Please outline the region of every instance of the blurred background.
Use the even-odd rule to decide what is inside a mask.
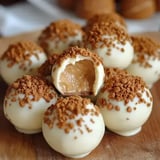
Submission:
[[[69,18],[70,19],[81,24],[81,25],[85,24],[86,20],[93,15],[97,13],[101,13],[116,12],[120,13],[125,19],[127,23],[128,29],[130,33],[138,32],[155,31],[160,31],[160,0],[0,0],[0,36],[9,36],[25,32],[42,29],[52,21],[59,19]]]

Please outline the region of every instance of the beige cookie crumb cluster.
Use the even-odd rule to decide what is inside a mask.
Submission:
[[[61,64],[65,59],[70,58],[75,58],[78,54],[83,56],[86,57],[91,57],[96,64],[99,65],[101,62],[102,64],[102,59],[96,54],[92,52],[90,52],[90,51],[83,48],[80,48],[76,46],[75,47],[71,47],[63,52],[63,54],[59,56],[56,62],[58,65],[62,65]]]
[[[18,63],[21,62],[23,63],[18,67],[23,68],[24,68],[25,64],[24,65],[25,61],[28,61],[30,65],[33,62],[30,59],[30,57],[34,55],[38,60],[39,58],[39,52],[44,52],[42,48],[40,47],[35,43],[28,41],[21,41],[15,44],[10,45],[8,49],[6,50],[1,59],[3,60],[6,59],[8,60],[8,67],[12,67],[13,65]]]
[[[53,88],[51,85],[47,84],[47,82],[42,79],[38,77],[37,76],[33,77],[29,75],[26,75],[16,81],[11,85],[9,87],[7,90],[5,97],[6,97],[6,101],[5,102],[6,104],[8,100],[7,99],[8,97],[10,100],[10,96],[12,98],[11,101],[14,102],[18,100],[21,107],[25,107],[24,106],[29,104],[29,108],[31,109],[32,107],[31,102],[36,101],[40,100],[38,99],[44,98],[46,101],[47,102],[51,101],[52,99],[56,97],[56,96],[55,92],[51,92],[51,88],[52,90]],[[19,98],[18,94],[23,94],[24,96],[23,98]],[[8,106],[7,104],[4,106]],[[11,94],[11,95],[8,94],[12,93]]]
[[[148,62],[148,58],[152,57],[154,59],[159,59],[160,61],[160,44],[157,43],[150,38],[149,37],[137,36],[133,36],[131,37],[133,46],[135,51],[136,57],[133,61],[133,63],[139,62],[138,63],[146,68],[149,68],[153,66]]]
[[[124,19],[125,18],[123,18],[119,15],[115,13],[109,13],[105,14],[97,14],[94,16],[88,19],[87,22],[85,29],[85,30],[89,30],[95,23],[98,23],[105,22],[103,23],[108,22],[112,22],[116,24],[119,24],[119,28],[121,26],[125,28],[126,28],[126,23]]]
[[[105,71],[105,82],[111,77],[118,75],[122,75],[120,74],[125,75],[129,73],[125,70],[124,70],[117,68],[108,68],[110,67],[107,68],[106,66]]]
[[[63,129],[65,133],[69,133],[72,130],[76,131],[75,130],[77,127],[74,126],[75,124],[67,121],[70,120],[76,119],[76,118],[79,114],[83,116],[89,115],[89,114],[93,116],[97,116],[100,114],[99,110],[97,106],[95,106],[95,110],[93,109],[89,109],[85,106],[88,105],[92,102],[88,99],[79,97],[80,96],[71,96],[69,97],[63,98],[59,98],[59,99],[55,105],[53,105],[50,107],[48,109],[45,113],[44,118],[44,123],[45,123],[51,128],[53,128],[56,124],[58,128]],[[80,128],[77,129],[83,134],[83,130],[82,132],[81,127],[84,124],[87,131],[88,132],[92,132],[92,131],[88,125],[87,127],[87,124],[82,117],[76,120],[76,125]],[[94,119],[90,119],[91,122],[94,123]]]
[[[149,102],[149,105],[143,97],[141,92],[144,92],[145,90],[146,85],[143,80],[139,77],[134,76],[125,74],[119,74],[109,78],[105,83],[101,91],[103,92],[108,91],[108,97],[110,100],[123,101],[124,101],[125,105],[126,105],[136,97],[138,97],[139,100],[137,104],[139,103],[143,103],[147,105],[147,106],[151,106]],[[99,99],[99,103],[100,103],[102,107],[106,107],[110,110],[114,109],[118,111],[120,110],[120,108],[119,106],[115,106],[108,101],[108,102],[103,98],[101,99]],[[126,109],[127,112],[131,112],[132,110],[132,109],[129,105]],[[147,91],[147,96],[151,95],[148,92]],[[152,102],[152,97],[149,97],[151,100]],[[136,106],[135,109],[136,111]]]
[[[65,42],[67,41],[69,36],[75,36],[77,35],[77,31],[82,32],[81,27],[79,24],[74,23],[71,21],[67,19],[63,19],[65,20],[61,20],[54,22],[52,22],[48,27],[43,30],[39,38],[39,42],[40,44],[43,48],[47,48],[48,46],[47,42],[45,41],[48,39],[55,40],[56,44],[57,43],[58,45],[59,41],[63,41]]]
[[[63,40],[62,41],[66,39],[68,35],[72,36],[76,35],[76,30],[81,30],[81,26],[78,24],[72,23],[72,21],[65,19],[64,20],[56,21],[57,22],[52,22],[47,28],[42,31],[43,34],[44,32],[45,37],[40,37],[40,39],[43,38],[52,38],[54,39],[58,37],[59,38],[61,39],[59,40]],[[53,34],[50,34],[51,33]]]

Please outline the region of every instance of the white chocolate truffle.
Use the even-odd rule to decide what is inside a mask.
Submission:
[[[96,148],[101,141],[104,134],[105,128],[103,118],[100,112],[98,107],[91,103],[89,99],[78,97],[80,96],[71,96],[64,98],[60,98],[55,105],[53,105],[47,109],[47,110],[44,114],[44,118],[42,124],[42,131],[45,139],[50,146],[55,150],[68,157],[75,158],[81,158],[89,154],[92,150]]]
[[[84,37],[83,42],[84,47],[89,49],[94,52],[98,54],[102,59],[105,67],[117,67],[122,69],[127,68],[130,64],[133,58],[133,49],[130,38],[127,32],[123,29],[111,22],[100,22],[102,23],[98,23],[94,24],[86,34]]]
[[[146,122],[150,115],[152,110],[153,100],[152,101],[152,96],[149,90],[145,85],[145,84],[140,77],[136,77],[129,75],[125,75],[121,74],[119,75],[113,76],[107,80],[100,92],[97,99],[97,105],[99,106],[105,122],[106,127],[113,132],[120,135],[125,136],[131,136],[136,134],[141,131],[142,125]]]
[[[80,25],[76,24],[69,20],[61,20],[53,22],[45,29],[43,30],[39,38],[39,43],[49,55],[56,54],[60,54],[71,45],[75,45],[80,44],[78,43],[82,41],[83,32]]]
[[[4,112],[5,116],[15,127],[18,131],[24,133],[28,134],[37,133],[41,131],[42,122],[43,116],[44,111],[52,104],[56,104],[55,103],[57,99],[57,95],[52,86],[49,85],[44,81],[38,77],[34,77],[32,76],[26,75],[16,81],[10,86],[9,87],[6,93],[4,101]]]
[[[159,45],[148,37],[139,37],[133,36],[132,39],[135,55],[134,53],[134,58],[132,62],[127,69],[128,72],[134,75],[136,75],[142,77],[144,81],[145,81],[149,88],[152,88],[153,84],[160,78],[160,45]]]
[[[0,60],[0,72],[2,77],[6,83],[10,84],[12,83],[19,78],[26,74],[33,75],[37,73],[37,69],[44,63],[47,58],[46,54],[44,53],[43,49],[33,42],[27,41],[22,41],[15,44],[10,45],[9,47],[4,54],[3,54],[1,59]]]
[[[68,50],[64,51],[64,53],[59,56],[57,60],[52,69],[52,73],[51,74],[53,81],[53,83],[59,92],[63,95],[81,95],[85,96],[92,95],[96,96],[103,83],[104,79],[104,70],[102,62],[99,56],[85,49],[76,47],[70,47]]]

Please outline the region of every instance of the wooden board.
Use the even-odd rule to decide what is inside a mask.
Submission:
[[[143,127],[142,131],[138,134],[134,136],[130,137],[124,137],[116,135],[108,131],[106,131],[105,135],[100,145],[88,156],[82,159],[87,160],[146,160],[160,160],[160,81],[154,85],[152,89],[152,93],[154,98],[154,104],[153,111],[149,120]],[[3,114],[3,106],[2,108],[3,99],[7,86],[1,79],[0,84],[0,160],[60,160],[69,160],[69,158],[66,158],[53,150],[49,147],[43,138],[42,134],[28,135],[22,134],[17,132],[13,126],[6,120]],[[40,32],[31,33],[20,35],[15,37],[7,38],[0,39],[0,56],[8,45],[14,41],[25,39],[35,40],[39,33]],[[155,39],[160,41],[160,33],[144,33]]]

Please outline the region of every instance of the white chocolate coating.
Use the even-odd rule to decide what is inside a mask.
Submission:
[[[78,114],[74,119],[66,121],[74,124],[74,129],[72,129],[69,133],[65,133],[64,130],[57,127],[56,122],[58,121],[55,121],[53,128],[49,128],[48,125],[43,122],[42,125],[42,131],[45,139],[50,146],[55,150],[68,157],[75,158],[81,158],[89,154],[92,150],[96,148],[101,141],[103,137],[105,129],[105,127],[102,115],[100,113],[97,117],[96,115],[92,116],[90,114],[86,115],[84,115]],[[78,126],[76,120],[81,119],[79,118],[83,118],[83,123],[80,128],[80,126]],[[94,105],[91,103],[86,106],[86,108],[95,110]],[[88,132],[85,127],[85,123],[92,131]],[[91,122],[91,117],[94,121],[94,123]],[[82,134],[80,130],[84,132]],[[56,115],[52,115],[53,117]]]
[[[120,48],[120,49],[118,49],[114,47],[107,47],[107,46],[96,48],[98,49],[93,49],[91,45],[90,44],[86,44],[89,49],[94,52],[98,54],[102,59],[105,67],[117,67],[122,69],[127,68],[130,64],[133,58],[133,48],[130,42],[128,41],[127,40],[125,44],[122,44],[116,40],[113,40],[113,44],[114,43],[116,47]],[[103,38],[105,39],[109,39],[114,38],[110,36],[104,35]],[[101,46],[103,43],[104,42],[99,42],[99,46]],[[108,50],[110,50],[110,55],[107,54]],[[122,47],[124,50],[124,52],[123,52],[120,50]]]
[[[108,101],[112,104],[120,107],[120,110],[118,111],[114,110],[116,109],[109,110],[106,108],[104,108],[100,107],[100,109],[104,119],[106,127],[113,132],[123,136],[131,136],[136,134],[141,131],[141,128],[143,124],[147,121],[151,113],[153,104],[151,100],[147,95],[146,93],[147,91],[150,95],[150,97],[152,97],[150,92],[149,89],[145,88],[145,90],[142,94],[142,98],[144,98],[150,105],[148,106],[144,103],[138,103],[139,99],[137,96],[131,101],[126,105],[125,105],[124,101],[109,100],[108,96],[108,92],[106,91],[102,93],[102,92],[98,95],[98,99],[103,98],[107,101]],[[130,106],[132,110],[131,112],[127,112],[127,106]],[[97,105],[100,106],[100,105],[97,99]]]
[[[147,67],[147,68],[143,66],[138,62],[131,63],[127,69],[127,71],[131,74],[136,75],[142,77],[144,81],[145,81],[149,88],[152,88],[153,84],[160,78],[160,60],[157,58],[155,59],[151,57],[149,58],[148,59],[148,63],[153,67]],[[136,58],[136,53],[135,56]]]
[[[78,55],[74,58],[68,58],[63,61],[61,65],[61,66],[56,67],[58,66],[54,65],[56,66],[53,66],[51,75],[53,80],[53,83],[57,89],[62,95],[63,93],[63,92],[59,82],[60,82],[60,77],[62,73],[65,69],[67,65],[72,64],[74,65],[76,62],[84,60],[89,60],[93,62],[95,71],[95,80],[93,86],[93,94],[96,95],[97,95],[97,94],[103,83],[104,79],[104,69],[102,64],[101,63],[98,65],[94,63],[93,59],[89,57],[85,57],[80,55]]]
[[[5,116],[15,127],[18,131],[23,133],[30,134],[37,133],[41,131],[43,114],[46,109],[52,104],[55,104],[56,100],[57,102],[57,97],[53,98],[50,102],[48,102],[43,98],[42,98],[37,101],[32,101],[30,104],[32,107],[33,108],[29,108],[29,103],[22,107],[19,103],[19,100],[14,101],[16,102],[11,101],[12,98],[18,98],[22,99],[24,96],[24,94],[14,95],[13,96],[12,91],[8,94],[9,98],[5,97],[4,102],[4,112]],[[54,90],[50,92],[55,92]],[[31,97],[32,99],[32,96]]]
[[[45,53],[37,51],[34,52],[37,53],[38,53],[38,58],[34,55],[31,56],[29,60],[31,61],[31,63],[27,60],[14,64],[12,67],[8,67],[8,64],[11,62],[5,58],[6,59],[1,59],[0,62],[0,72],[2,77],[7,84],[11,84],[12,83],[16,80],[24,75],[28,74],[33,75],[37,73],[37,69],[46,61],[47,57]],[[19,66],[23,65],[21,64],[24,64],[23,68]],[[27,55],[27,52],[26,53]]]
[[[77,34],[73,36],[69,36],[64,40],[63,41],[58,38],[58,37],[55,39],[49,39],[47,40],[46,38],[46,42],[48,47],[46,49],[49,54],[49,55],[56,54],[60,54],[65,50],[71,45],[77,45],[79,41],[80,43],[82,40],[82,32],[78,31],[77,30]]]

